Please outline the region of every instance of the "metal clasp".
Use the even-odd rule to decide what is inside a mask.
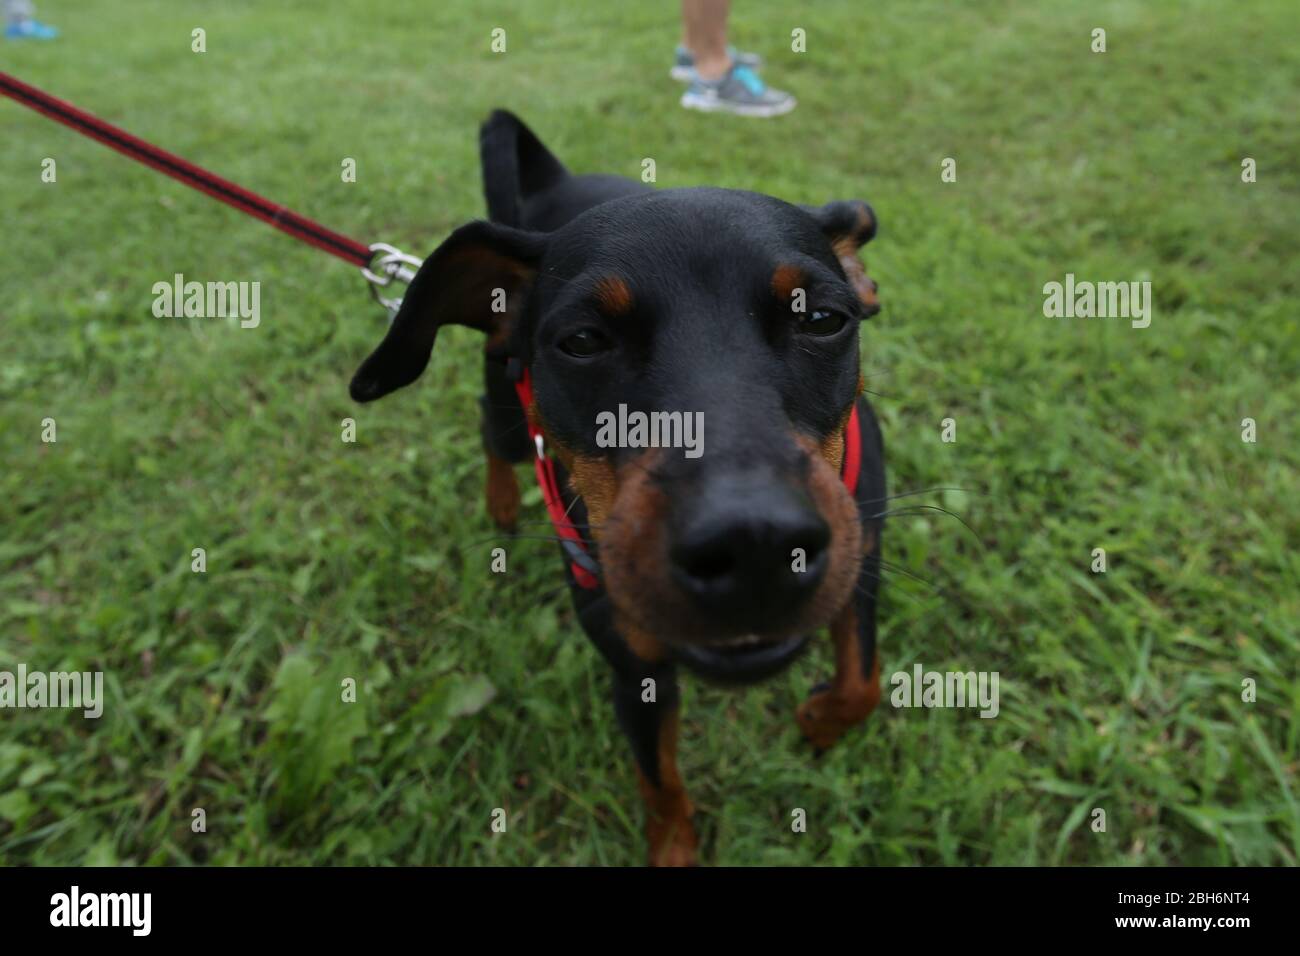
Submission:
[[[381,293],[395,282],[407,285],[414,279],[416,272],[422,264],[421,260],[385,243],[374,243],[368,247],[375,257],[368,267],[362,267],[361,272],[366,280],[375,299],[388,310],[390,324],[401,306],[403,296],[387,297]]]

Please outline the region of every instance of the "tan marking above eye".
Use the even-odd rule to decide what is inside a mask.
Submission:
[[[602,313],[609,317],[614,318],[629,314],[633,307],[633,298],[631,290],[625,280],[618,276],[603,276],[595,285],[593,291],[597,304]]]
[[[806,280],[806,276],[802,269],[794,265],[784,264],[778,266],[773,273],[771,280],[771,287],[775,296],[782,301],[786,301],[792,298],[796,289],[801,288]]]

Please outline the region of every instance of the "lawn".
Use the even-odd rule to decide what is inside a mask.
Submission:
[[[768,80],[800,97],[794,114],[765,122],[686,113],[667,71],[678,28],[675,4],[495,2],[74,3],[39,0],[40,13],[65,31],[56,43],[0,43],[2,68],[347,234],[427,255],[454,226],[482,214],[475,128],[494,105],[517,111],[573,170],[637,174],[650,156],[662,187],[708,184],[759,190],[799,203],[866,197],[883,224],[866,257],[886,308],[864,328],[862,363],[885,431],[891,491],[909,493],[886,529],[881,668],[998,671],[1003,700],[996,720],[957,709],[882,709],[821,759],[813,759],[794,728],[794,706],[831,665],[826,641],[784,676],[740,694],[685,680],[681,754],[707,862],[726,865],[1057,864],[1296,864],[1300,859],[1300,417],[1298,294],[1300,11],[1293,2],[821,0],[800,13],[775,0],[736,0],[731,37],[768,57]],[[0,864],[625,864],[642,862],[641,810],[630,756],[607,703],[607,671],[574,622],[536,488],[527,485],[524,538],[503,539],[484,514],[477,414],[479,339],[467,329],[448,332],[419,384],[373,406],[351,404],[345,385],[385,327],[355,270],[3,99],[0,106],[0,670],[102,670],[106,699],[99,721],[60,710],[0,710]],[[1152,282],[1153,322],[1044,317],[1043,284],[1079,279]],[[154,317],[152,286],[186,279],[261,282],[261,323]],[[511,573],[489,573],[490,549],[504,545]],[[793,28],[807,30],[807,53],[790,51]],[[488,49],[494,27],[506,29],[507,52]],[[1107,29],[1107,52],[1091,52],[1095,27]],[[192,549],[206,549],[206,573],[191,571]],[[791,832],[793,809],[806,810],[807,833]],[[191,52],[193,28],[206,30],[206,53]],[[943,159],[956,159],[957,181],[940,181]],[[57,161],[57,182],[41,181],[43,159]],[[493,809],[506,810],[507,832],[492,833]]]

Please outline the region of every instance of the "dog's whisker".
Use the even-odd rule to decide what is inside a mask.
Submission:
[[[544,541],[562,545],[568,540],[558,535],[524,534],[502,532],[493,536],[472,542],[452,549],[450,552],[458,555],[486,544],[499,543],[503,541]],[[599,564],[593,556],[592,561],[599,568]]]
[[[909,497],[926,493],[942,491],[958,491],[971,494],[985,494],[981,491],[968,489],[952,486],[935,486],[933,487],[925,488],[887,496],[880,498],[867,500],[865,504],[875,504],[896,499]]]
[[[546,590],[539,595],[530,595],[529,602],[534,605],[540,605],[548,603],[565,593],[570,588],[566,581],[565,583],[557,587]]]
[[[919,605],[924,606],[923,598],[917,596],[909,587],[903,586],[903,578],[889,577],[877,574],[870,574],[871,579],[875,581],[878,588],[877,596],[884,593],[884,589],[888,589],[891,594],[900,594],[910,601]],[[861,583],[857,583],[854,589],[855,594],[870,598],[872,596]]]
[[[935,505],[915,504],[903,508],[890,510],[867,516],[872,519],[877,518],[916,515],[929,511],[942,513],[953,518],[963,525],[971,534],[983,549],[984,543],[974,528],[959,515],[947,509]]]
[[[571,511],[578,503],[580,499],[579,495],[574,495],[568,506],[566,508],[562,517],[566,519]]]
[[[606,526],[603,524],[595,524],[575,522],[566,522],[561,526],[578,530],[601,530]],[[554,527],[551,521],[537,522],[518,522],[518,527]]]
[[[925,607],[925,602],[906,588],[897,585],[897,579],[888,580],[883,577],[876,575],[874,579],[878,584],[883,586],[888,585],[891,594],[898,594],[911,603],[921,607]],[[871,596],[860,584],[855,586],[854,592],[865,597]]]
[[[904,575],[914,580],[927,586],[933,592],[937,594],[942,592],[942,588],[933,582],[899,565],[887,561],[882,558],[876,558],[877,561],[882,570]]]

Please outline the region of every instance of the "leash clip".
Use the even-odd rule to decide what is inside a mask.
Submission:
[[[374,243],[368,247],[375,256],[369,266],[361,268],[362,275],[367,280],[371,292],[376,301],[388,311],[390,325],[402,304],[402,296],[386,296],[381,293],[396,281],[408,286],[422,264],[421,260],[385,243]]]

